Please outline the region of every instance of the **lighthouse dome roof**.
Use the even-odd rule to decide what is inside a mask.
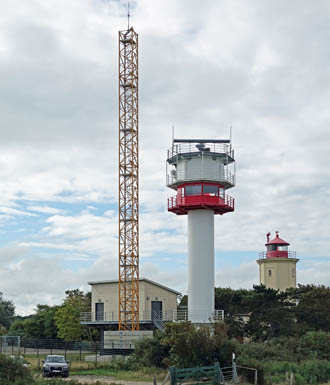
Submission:
[[[270,244],[285,245],[291,245],[288,242],[279,237],[278,232],[277,231],[275,238],[274,238],[265,244],[265,246],[272,245]]]

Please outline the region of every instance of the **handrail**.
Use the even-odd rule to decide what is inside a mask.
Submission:
[[[207,180],[211,181],[228,182],[234,186],[235,186],[236,182],[236,178],[235,174],[228,171],[229,170],[224,170],[224,171],[220,173],[220,175],[215,178],[208,178],[208,177],[204,175],[203,179],[199,174],[194,177],[195,176],[189,175],[189,177],[184,177],[186,176],[175,173],[177,174],[168,174],[167,177],[167,186],[173,185],[174,184],[178,182],[195,181],[203,180],[207,181]]]
[[[174,322],[179,321],[188,321],[188,310],[179,310],[175,310],[163,311],[144,311],[140,312],[140,321],[147,321],[161,323],[168,321]],[[80,315],[80,322],[118,322],[118,316],[113,312],[81,312]],[[224,319],[224,310],[215,310],[211,318],[214,320],[220,320]]]
[[[227,144],[211,143],[205,143],[205,147],[201,150],[197,149],[196,144],[188,143],[190,144],[176,144],[171,147],[167,152],[167,159],[171,159],[181,154],[203,153],[204,155],[211,154],[223,154],[230,157],[230,158],[234,159],[234,150],[231,145]]]
[[[201,202],[205,201],[205,204],[211,203],[210,200],[212,200],[214,204],[222,206],[227,206],[233,208],[234,208],[234,204],[235,202],[234,198],[226,194],[222,196],[213,196],[206,194],[195,194],[197,195],[191,194],[193,195],[181,196],[176,195],[169,198],[168,199],[168,209],[171,209],[177,206],[193,205],[194,203],[191,199],[191,198],[196,197],[200,197],[200,202],[198,203],[203,203]]]
[[[287,251],[288,255],[288,258],[292,258],[295,259],[297,258],[296,251]],[[267,259],[267,251],[262,251],[264,252],[259,252],[259,259]],[[284,252],[280,250],[274,250],[270,252],[272,253],[276,253],[276,251],[278,251],[282,253]],[[287,258],[283,256],[282,258]],[[275,256],[274,258],[276,258]]]

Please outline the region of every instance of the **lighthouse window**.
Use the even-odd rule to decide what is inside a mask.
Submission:
[[[288,246],[282,246],[284,245],[280,246],[279,244],[278,249],[280,251],[287,251],[288,250]]]
[[[204,185],[203,190],[204,190],[204,194],[206,195],[217,196],[218,194],[218,186],[212,185]]]
[[[292,278],[296,277],[295,276],[295,270],[296,269],[292,268]]]
[[[201,195],[202,193],[202,189],[201,185],[188,185],[190,186],[185,186],[185,194],[186,196],[193,195]]]
[[[272,270],[268,270],[268,274],[270,278],[272,275]]]
[[[267,248],[268,251],[276,251],[277,249],[277,245],[271,244],[272,245],[268,245]]]

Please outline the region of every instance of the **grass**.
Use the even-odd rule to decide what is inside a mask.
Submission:
[[[152,382],[156,375],[157,380],[161,381],[166,377],[167,371],[154,368],[145,368],[136,371],[132,370],[119,370],[104,366],[97,368],[91,368],[87,370],[79,370],[75,371],[71,370],[70,375],[88,375],[103,376],[107,376],[111,377],[116,380],[129,381],[139,381]]]
[[[157,382],[162,381],[165,377],[168,371],[155,368],[145,368],[136,371],[132,370],[121,370],[113,368],[113,366],[104,362],[96,364],[93,362],[80,361],[78,355],[70,355],[68,352],[67,356],[67,360],[70,360],[70,375],[85,375],[104,376],[111,377],[116,380],[139,381],[152,382],[155,375],[157,379]],[[40,355],[38,360],[36,355],[30,354],[25,356],[25,358],[29,363],[32,370],[36,373],[41,373],[42,361],[45,359],[46,355]]]
[[[94,368],[95,365],[91,362],[70,360],[70,358],[66,358],[71,361],[70,362],[71,371],[74,370],[86,370],[90,368]],[[40,371],[42,366],[42,361],[46,358],[41,356],[40,356],[38,361],[38,358],[34,356],[25,356],[25,359],[29,362],[30,366],[33,371]]]

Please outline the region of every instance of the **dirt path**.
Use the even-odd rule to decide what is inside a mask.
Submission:
[[[112,377],[106,376],[86,375],[72,375],[66,380],[76,380],[83,384],[94,384],[98,381],[105,384],[110,384],[112,383],[126,385],[150,385],[154,384],[151,382],[131,381],[116,380]]]

